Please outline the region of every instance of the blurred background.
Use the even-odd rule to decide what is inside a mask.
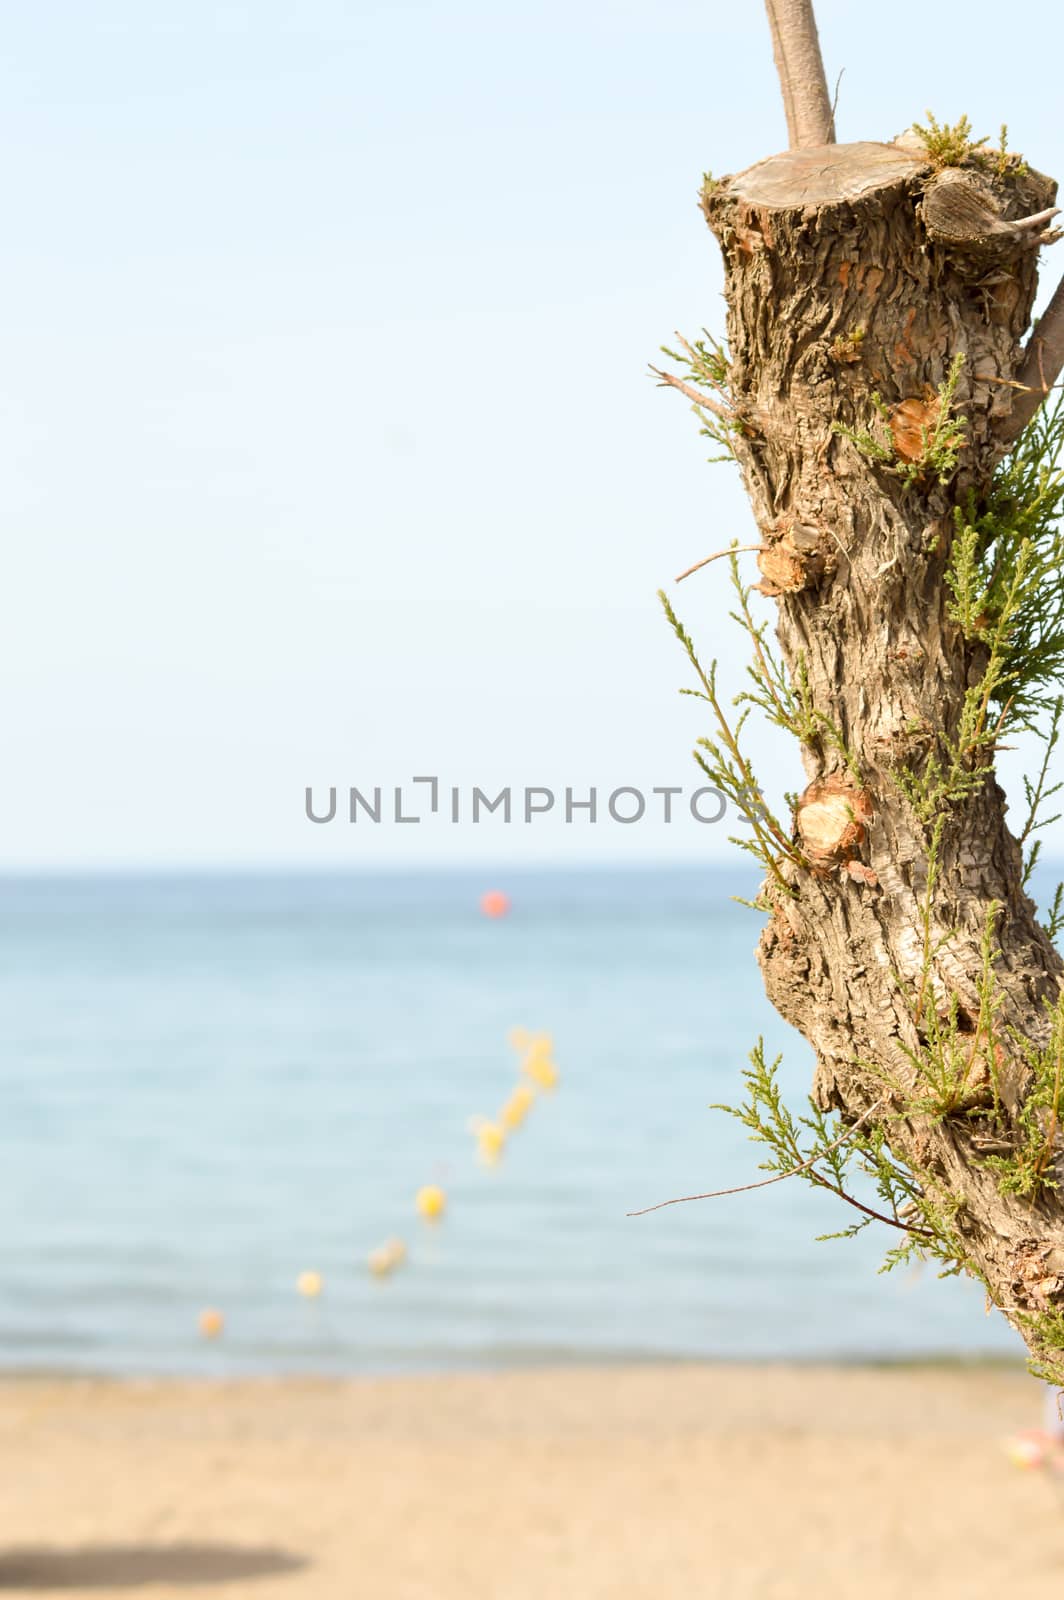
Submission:
[[[720,261],[694,203],[703,170],[735,171],[786,143],[762,9],[703,3],[457,4],[45,4],[6,8],[0,132],[9,155],[0,302],[4,356],[6,780],[0,792],[0,995],[4,1129],[0,1360],[7,1369],[122,1373],[383,1372],[615,1358],[1021,1354],[970,1286],[912,1274],[876,1278],[883,1239],[814,1243],[849,1218],[797,1184],[629,1219],[637,1206],[757,1178],[758,1151],[711,1102],[739,1099],[741,1066],[761,1033],[796,1098],[809,1084],[810,1053],[767,1006],[754,960],[756,870],[727,842],[736,818],[612,821],[604,800],[617,787],[697,786],[688,751],[702,727],[653,591],[701,556],[751,532],[734,469],[708,465],[694,419],[645,370],[674,331],[723,333]],[[907,2],[882,15],[827,0],[817,6],[842,139],[891,137],[926,110],[998,133],[1045,171],[1064,169],[1048,6],[1028,4],[1023,58],[1003,88],[995,6],[973,2],[964,17]],[[551,1033],[560,1079],[491,1169],[477,1163],[470,1117],[491,1116],[515,1080],[514,1026]],[[678,591],[680,613],[736,691],[745,658],[719,563]],[[469,819],[468,796],[534,784],[560,797],[548,816]],[[752,729],[753,757],[774,798],[801,781],[791,746]],[[383,1282],[366,1272],[367,1251],[395,1233],[409,1261]],[[348,787],[384,794],[382,821],[346,820]],[[414,1214],[416,1189],[445,1188],[446,1222],[432,1229]],[[564,818],[565,788],[599,793],[599,817]],[[198,1337],[205,1305],[225,1312],[224,1337]],[[442,787],[436,815],[411,778],[430,774]],[[509,896],[507,917],[482,914],[487,890]],[[307,787],[321,815],[338,788],[334,821],[308,821]],[[393,820],[397,784],[422,821]],[[311,1269],[324,1289],[300,1297],[296,1277]]]

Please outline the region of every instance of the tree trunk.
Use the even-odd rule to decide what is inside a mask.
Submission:
[[[1048,1370],[1059,1374],[1064,1357],[1053,1328],[1064,1325],[1064,1204],[1050,1182],[1026,1198],[1008,1192],[986,1161],[988,1148],[1011,1148],[1032,1074],[1023,1046],[1047,1047],[1063,965],[1022,886],[1022,863],[989,756],[974,765],[968,792],[921,815],[902,779],[925,770],[941,741],[957,740],[967,693],[985,665],[985,651],[952,620],[945,571],[955,533],[954,508],[983,495],[1011,436],[1015,380],[1036,288],[1037,229],[1022,220],[1051,206],[1056,185],[1026,168],[969,164],[937,171],[914,142],[793,149],[705,189],[703,208],[724,255],[735,450],[761,535],[762,591],[778,598],[780,645],[792,677],[806,676],[816,726],[836,730],[830,738],[809,734],[800,751],[809,783],[797,807],[794,859],[783,853],[763,893],[772,910],[758,949],[767,992],[780,1012],[816,1050],[815,1098],[820,1105],[883,1127],[892,1151],[918,1178],[922,1217],[948,1215],[957,1264],[978,1276]],[[951,368],[957,380],[953,406],[968,421],[956,471],[945,483],[919,463],[933,435]],[[931,1106],[919,1064],[945,1031],[972,1064],[949,1104]],[[1055,1125],[1046,1176],[1064,1177]]]

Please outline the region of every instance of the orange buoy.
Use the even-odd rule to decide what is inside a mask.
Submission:
[[[206,1308],[199,1314],[198,1325],[201,1336],[207,1339],[217,1338],[222,1332],[224,1328],[224,1316],[219,1310],[212,1308]]]
[[[496,919],[503,917],[509,912],[511,906],[510,897],[501,890],[493,889],[485,892],[480,898],[480,908],[483,914],[489,918]]]
[[[298,1275],[296,1286],[299,1293],[306,1298],[316,1298],[321,1294],[323,1287],[323,1281],[321,1276],[317,1271],[307,1270]]]

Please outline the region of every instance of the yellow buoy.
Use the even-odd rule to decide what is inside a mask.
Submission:
[[[530,1084],[521,1083],[515,1088],[500,1111],[499,1121],[506,1130],[514,1130],[523,1123],[535,1099],[536,1091]]]
[[[442,1188],[437,1185],[426,1185],[419,1189],[415,1198],[416,1209],[422,1218],[431,1221],[438,1221],[443,1214],[446,1204],[446,1197]]]
[[[557,1086],[559,1079],[558,1069],[549,1054],[532,1052],[523,1063],[523,1071],[543,1089],[552,1090]]]
[[[202,1337],[209,1339],[217,1338],[222,1332],[224,1328],[224,1316],[219,1310],[212,1308],[206,1308],[199,1314],[198,1323],[199,1331]]]
[[[475,1131],[480,1159],[487,1164],[494,1164],[499,1160],[505,1145],[506,1135],[504,1129],[497,1124],[482,1119],[477,1125]]]
[[[387,1276],[406,1259],[406,1246],[402,1240],[393,1238],[371,1251],[368,1256],[367,1263],[370,1271],[374,1276],[381,1277]]]
[[[317,1272],[310,1269],[301,1273],[297,1279],[297,1290],[303,1296],[309,1298],[316,1298],[321,1294],[323,1287],[323,1281],[321,1275]]]

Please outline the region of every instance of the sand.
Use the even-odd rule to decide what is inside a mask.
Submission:
[[[1032,1379],[1004,1371],[779,1369],[681,1365],[387,1380],[194,1382],[6,1381],[0,1384],[0,1592],[129,1595],[372,1600],[785,1600],[796,1598],[972,1600],[1031,1595],[1064,1579],[1064,1491],[1060,1482],[1010,1464],[1001,1437],[1038,1421],[1040,1394]]]

